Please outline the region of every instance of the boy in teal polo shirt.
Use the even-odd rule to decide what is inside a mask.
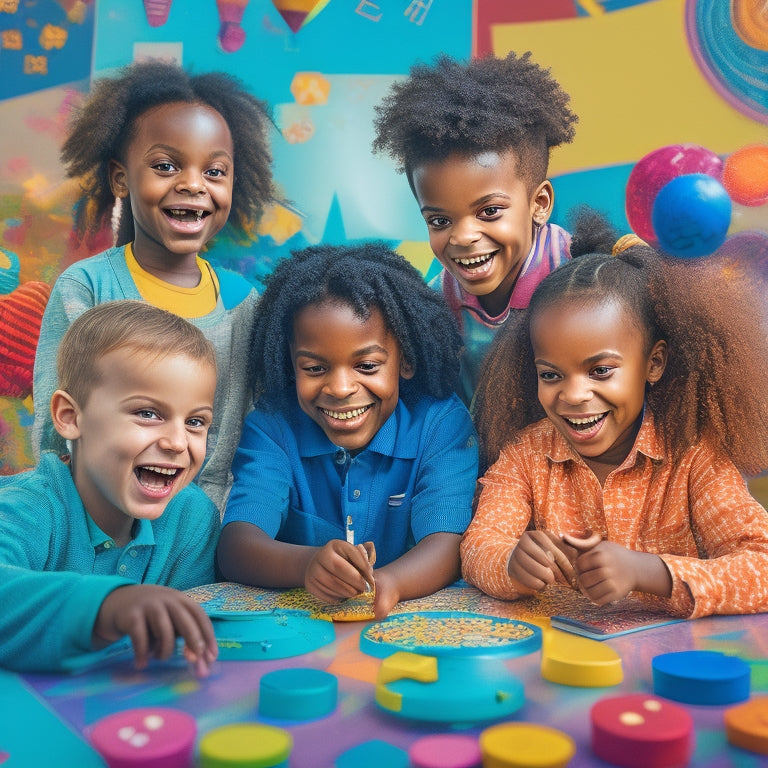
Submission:
[[[145,667],[150,656],[166,658],[174,652],[176,636],[185,639],[185,655],[203,675],[218,653],[211,623],[198,604],[177,591],[214,581],[214,555],[219,526],[219,512],[193,481],[204,461],[216,382],[215,350],[199,330],[182,318],[141,301],[121,301],[98,305],[78,318],[63,337],[58,356],[58,388],[50,401],[55,430],[72,445],[68,456],[45,452],[36,469],[0,479],[0,600],[5,612],[0,628],[0,666],[20,670],[56,670],[66,658],[100,648],[126,635],[132,640],[137,667]]]

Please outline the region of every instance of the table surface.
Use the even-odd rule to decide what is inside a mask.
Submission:
[[[0,764],[5,768],[30,768],[52,764],[64,768],[94,768],[105,765],[86,743],[87,734],[95,722],[106,715],[134,707],[169,706],[184,710],[197,718],[198,738],[217,727],[234,722],[266,722],[288,729],[295,743],[290,759],[290,768],[333,768],[338,757],[347,750],[370,739],[380,739],[405,750],[416,740],[429,734],[458,732],[476,735],[499,720],[472,725],[429,723],[405,719],[381,709],[374,701],[376,675],[381,661],[359,651],[359,635],[367,622],[334,622],[336,640],[310,653],[279,660],[261,661],[218,661],[209,679],[196,679],[182,661],[154,665],[140,673],[124,660],[75,675],[30,674],[19,676],[0,670]],[[716,650],[742,658],[750,665],[752,695],[768,692],[768,615],[714,617],[677,623],[625,635],[604,641],[622,657],[624,682],[609,688],[576,688],[548,682],[540,674],[541,651],[504,661],[505,666],[524,684],[525,704],[505,720],[544,724],[562,730],[575,740],[577,751],[569,766],[606,766],[590,750],[589,709],[603,697],[639,692],[653,693],[651,659],[661,653],[694,649]],[[272,670],[295,667],[323,669],[338,676],[339,704],[330,716],[306,722],[265,721],[257,715],[260,676]],[[746,768],[768,764],[768,759],[728,745],[723,725],[724,706],[685,706],[694,719],[696,746],[691,765]],[[503,603],[481,596],[482,612],[515,618],[514,603]],[[417,603],[422,610],[429,608],[429,600]],[[445,606],[436,599],[436,610]]]

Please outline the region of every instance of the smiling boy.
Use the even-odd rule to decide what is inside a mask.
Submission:
[[[2,479],[0,483],[0,600],[6,612],[0,630],[0,665],[15,669],[55,669],[68,657],[103,646],[127,634],[132,639],[137,667],[145,666],[150,655],[166,659],[174,650],[177,635],[185,639],[185,654],[203,674],[218,653],[212,627],[201,607],[177,591],[213,581],[219,517],[215,506],[193,482],[203,464],[216,384],[215,350],[199,330],[180,317],[141,301],[103,303],[80,316],[64,335],[58,357],[59,387],[51,398],[51,416],[57,432],[71,444],[71,454],[60,457],[53,451],[44,452],[36,469]]]
[[[377,109],[375,149],[389,153],[406,175],[427,226],[430,246],[443,268],[434,285],[441,289],[456,319],[464,341],[460,395],[470,403],[484,357],[494,335],[513,311],[525,308],[535,287],[548,273],[569,258],[570,234],[548,221],[554,205],[554,189],[547,175],[550,149],[573,139],[576,116],[569,110],[569,97],[552,77],[526,54],[509,53],[505,59],[488,57],[463,63],[441,55],[432,66],[415,64],[406,80],[396,83]]]

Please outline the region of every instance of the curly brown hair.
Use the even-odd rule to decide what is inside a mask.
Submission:
[[[577,117],[569,108],[569,97],[550,73],[532,60],[530,51],[520,55],[510,52],[505,58],[483,57],[466,63],[444,55],[439,56],[432,65],[418,63],[412,67],[407,78],[394,84],[390,92],[376,108],[374,150],[389,154],[406,173],[410,183],[413,169],[427,162],[439,161],[454,153],[472,155],[487,151],[514,151],[518,158],[520,175],[533,186],[546,179],[550,148],[573,141]]]
[[[271,119],[267,105],[250,94],[236,78],[220,71],[193,75],[174,64],[150,61],[135,63],[123,68],[116,76],[98,80],[83,104],[75,111],[61,154],[68,176],[81,179],[82,193],[76,208],[76,224],[79,235],[94,234],[107,222],[114,203],[109,177],[110,160],[121,160],[124,151],[134,134],[137,121],[149,110],[160,105],[175,102],[204,104],[221,114],[228,126],[232,137],[236,166],[232,194],[230,221],[242,231],[260,220],[264,207],[273,197],[271,154],[267,133]],[[123,207],[116,243],[123,244],[134,240],[133,220],[129,204]]]
[[[473,413],[482,444],[484,469],[496,460],[502,448],[523,428],[545,416],[537,396],[537,379],[529,333],[531,318],[550,304],[572,301],[582,303],[615,301],[625,307],[645,336],[648,352],[659,338],[668,342],[668,361],[660,381],[646,392],[646,402],[662,435],[672,461],[676,460],[692,445],[704,440],[730,459],[744,474],[753,475],[768,470],[768,387],[764,384],[768,363],[768,337],[763,307],[764,279],[745,259],[721,254],[691,261],[663,255],[646,245],[635,245],[615,256],[609,255],[615,236],[606,225],[593,216],[580,215],[575,224],[572,253],[578,257],[555,270],[538,285],[527,310],[500,330],[487,356],[475,398]],[[599,233],[598,242],[590,234]]]

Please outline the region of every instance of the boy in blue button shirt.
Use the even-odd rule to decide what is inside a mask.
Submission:
[[[4,613],[0,628],[0,666],[18,670],[56,670],[67,658],[98,649],[128,634],[132,642],[137,667],[145,667],[150,656],[166,658],[174,652],[176,636],[184,638],[186,656],[203,675],[218,653],[212,625],[200,606],[178,591],[215,580],[214,556],[219,524],[218,510],[193,481],[204,461],[216,382],[215,351],[200,330],[180,317],[140,301],[103,303],[81,315],[64,335],[58,354],[58,387],[50,402],[55,430],[72,445],[68,456],[45,451],[36,469],[0,479],[0,602]]]
[[[279,588],[302,586],[325,602],[339,602],[375,585],[374,613],[385,617],[397,601],[431,594],[459,577],[459,541],[469,522],[478,464],[477,441],[469,414],[454,392],[458,382],[460,338],[444,299],[425,284],[419,272],[402,257],[380,244],[369,243],[349,246],[319,246],[306,249],[277,264],[258,306],[252,349],[252,376],[261,396],[245,424],[233,465],[234,484],[225,513],[218,552],[219,568],[225,577],[242,583]]]

